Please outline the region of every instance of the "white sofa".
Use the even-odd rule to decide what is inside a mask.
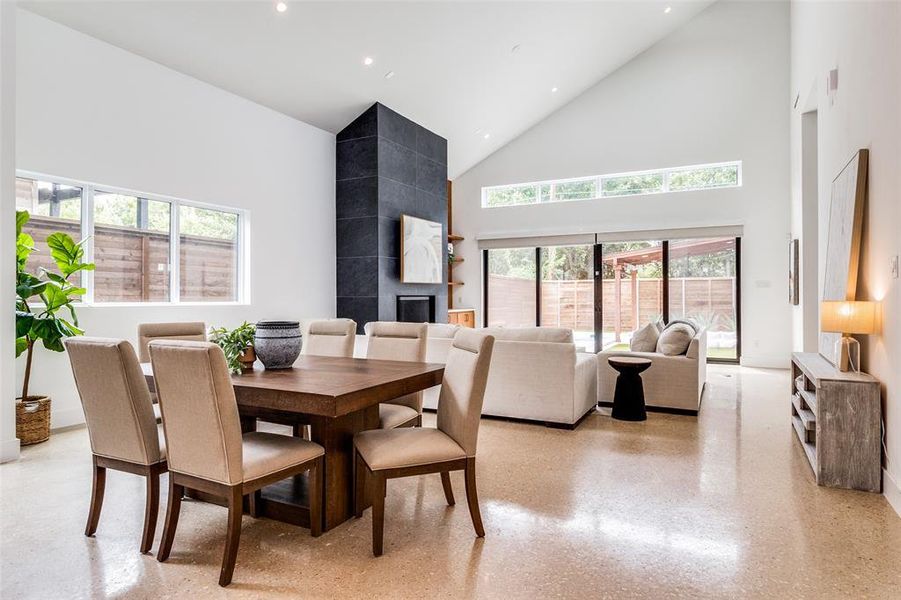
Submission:
[[[607,359],[613,356],[630,356],[648,358],[652,360],[652,366],[641,374],[646,406],[652,409],[657,408],[663,411],[697,415],[699,410],[706,378],[707,330],[702,328],[691,341],[685,355],[668,356],[654,352],[604,351],[597,354],[598,384],[598,403],[605,406],[611,406],[614,395],[616,378],[618,374],[608,363]]]
[[[486,415],[542,422],[552,426],[573,427],[596,406],[596,358],[593,354],[576,352],[571,330],[566,329],[533,327],[518,329],[492,328],[479,330],[496,337],[482,414]],[[444,363],[458,325],[429,325],[427,362]],[[425,392],[424,404],[425,408],[436,409],[439,387]]]

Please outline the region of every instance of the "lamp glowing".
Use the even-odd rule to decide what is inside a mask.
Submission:
[[[865,335],[876,333],[878,329],[878,303],[870,301],[823,301],[821,305],[820,318],[820,327],[823,332],[841,333],[843,337],[836,343],[835,352],[835,364],[841,371],[860,370],[859,352],[859,343],[850,335],[855,334]]]

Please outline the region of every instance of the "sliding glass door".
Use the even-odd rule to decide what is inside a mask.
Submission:
[[[668,279],[669,313],[670,319],[687,319],[708,329],[707,350],[709,359],[737,360],[739,356],[738,331],[738,280],[736,276],[738,267],[737,238],[706,238],[698,239],[677,240],[669,242]]]
[[[594,247],[589,245],[544,247],[540,249],[540,325],[545,326],[569,328],[573,330],[574,340],[579,351],[595,352],[595,328],[594,324],[595,286],[593,272],[593,261]]]
[[[579,351],[628,350],[632,332],[651,322],[686,319],[708,329],[708,359],[736,362],[741,355],[740,315],[740,238],[699,238],[671,240],[617,241],[602,244],[496,249],[484,250],[484,325],[492,327],[552,326],[572,329]]]
[[[605,243],[601,246],[602,259],[601,278],[602,321],[600,350],[628,350],[632,332],[647,324],[664,318],[663,253],[663,243],[659,241],[631,241],[627,242]]]

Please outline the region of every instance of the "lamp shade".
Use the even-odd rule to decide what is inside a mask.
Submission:
[[[878,303],[870,301],[823,301],[821,305],[820,318],[821,331],[826,332],[834,332],[846,334],[871,334],[876,332]]]

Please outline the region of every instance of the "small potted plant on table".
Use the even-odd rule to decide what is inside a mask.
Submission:
[[[222,327],[210,329],[210,340],[220,346],[224,353],[231,373],[239,374],[244,370],[252,369],[256,358],[254,347],[255,326],[245,321],[238,327],[232,330]]]
[[[58,273],[42,267],[34,274],[27,271],[28,259],[35,249],[33,236],[21,230],[31,217],[27,211],[16,211],[16,357],[26,354],[26,363],[21,397],[16,400],[16,433],[22,446],[46,441],[50,435],[50,397],[28,394],[35,348],[38,341],[49,351],[64,352],[63,338],[82,335],[73,302],[85,293],[85,289],[73,283],[71,279],[76,273],[94,269],[94,264],[81,262],[84,256],[83,240],[76,244],[68,234],[59,232],[49,235],[46,241],[52,257],[58,268]]]

